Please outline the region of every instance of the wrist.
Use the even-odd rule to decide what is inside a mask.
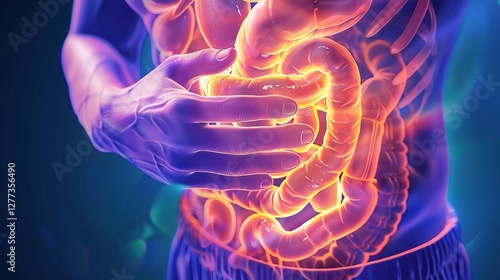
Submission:
[[[116,135],[121,133],[134,124],[136,120],[134,106],[134,101],[129,96],[129,87],[120,87],[112,84],[108,84],[101,88],[100,91],[97,107],[94,117],[86,129],[91,138],[92,142],[97,149],[104,152],[118,152],[113,139],[116,139]]]

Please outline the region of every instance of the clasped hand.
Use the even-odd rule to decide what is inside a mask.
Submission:
[[[237,57],[234,48],[220,51],[208,49],[185,55],[176,55],[169,58],[137,82],[129,87],[109,89],[114,92],[108,94],[116,97],[101,106],[102,123],[101,130],[95,136],[94,140],[102,150],[120,154],[149,175],[168,185],[180,184],[185,187],[220,190],[235,189],[257,189],[270,186],[272,181],[271,175],[279,174],[292,169],[300,164],[300,157],[291,149],[305,146],[313,140],[313,131],[310,126],[302,124],[289,124],[278,126],[242,126],[222,125],[227,123],[289,118],[297,113],[297,103],[291,98],[276,95],[260,96],[243,95],[239,96],[204,96],[185,90],[193,81],[201,76],[217,74],[231,66]]]

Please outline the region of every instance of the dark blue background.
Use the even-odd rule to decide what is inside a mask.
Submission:
[[[23,15],[30,19],[40,8],[35,1],[12,1],[2,4],[1,47],[1,132],[0,171],[7,175],[7,162],[16,162],[16,214],[18,218],[16,230],[16,274],[6,274],[7,242],[0,237],[0,279],[119,279],[116,275],[136,276],[136,279],[164,279],[169,246],[176,227],[176,208],[181,191],[175,188],[165,187],[144,175],[133,166],[118,156],[92,150],[68,173],[63,174],[61,182],[51,166],[56,162],[66,165],[68,150],[87,147],[88,141],[72,110],[60,60],[61,46],[69,27],[71,4],[61,5],[60,10],[27,44],[21,44],[17,55],[6,37],[9,32],[21,33]],[[463,239],[469,252],[475,279],[500,279],[498,263],[500,259],[500,224],[497,216],[500,211],[500,146],[500,87],[496,87],[491,96],[484,100],[466,117],[462,117],[460,125],[448,118],[447,126],[451,155],[451,181],[448,195],[459,216],[463,230]],[[500,82],[500,3],[494,0],[471,0],[460,35],[451,60],[445,90],[445,111],[466,102],[472,97],[481,77]],[[2,175],[5,180],[0,190],[0,235],[6,232],[6,176]]]

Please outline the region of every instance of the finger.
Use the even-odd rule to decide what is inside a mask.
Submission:
[[[252,79],[248,78],[229,75],[216,75],[209,79],[207,92],[213,96],[256,95],[256,96],[275,95],[290,97],[297,101],[301,108],[307,107],[312,105],[319,101],[325,94],[328,87],[328,81],[327,76],[319,72],[312,72],[304,75],[268,75]]]
[[[221,72],[230,67],[234,62],[236,58],[236,50],[233,48],[221,50],[207,49],[184,55],[174,55],[165,60],[160,66],[166,77],[175,81],[185,88],[188,89],[196,78],[203,76],[213,75]]]
[[[263,97],[252,96],[206,97],[193,95],[191,96],[184,95],[185,98],[176,98],[169,106],[170,110],[167,116],[182,116],[183,120],[193,123],[224,122],[242,122],[262,120],[288,118],[293,116],[297,113],[298,107],[297,103],[291,98],[276,96],[261,96]]]
[[[237,155],[219,154],[208,152],[198,152],[187,156],[174,156],[171,164],[174,169],[186,172],[204,172],[230,176],[237,176],[263,174],[278,174],[292,169],[298,166],[300,162],[300,157],[297,153],[290,152],[260,153],[249,155]]]
[[[239,155],[248,154],[264,151],[269,151],[281,149],[288,149],[302,147],[312,142],[314,135],[311,127],[303,124],[290,124],[276,127],[236,127],[210,126],[198,127],[196,132],[191,135],[198,135],[189,139],[179,139],[177,146],[186,149],[187,145],[193,151],[209,151]]]
[[[270,187],[272,184],[272,178],[268,175],[258,175],[242,176],[234,177],[215,174],[207,173],[197,172],[185,178],[180,180],[179,183],[187,186],[190,188],[220,190],[257,190],[263,188]]]

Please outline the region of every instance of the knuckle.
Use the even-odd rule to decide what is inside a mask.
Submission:
[[[172,56],[165,61],[164,66],[165,64],[164,73],[165,77],[169,78],[175,81],[178,79],[181,74],[182,76],[182,60],[177,56]]]
[[[173,98],[167,102],[167,103],[165,107],[165,114],[166,112],[168,118],[168,116],[174,116],[178,120],[183,120],[187,119],[190,115],[197,110],[196,102],[195,101],[189,98],[181,98],[177,97],[179,98]]]
[[[271,144],[276,136],[277,136],[274,130],[268,129],[263,129],[258,131],[258,141],[263,144],[265,145],[267,144]]]
[[[236,144],[233,144],[230,148],[230,153],[233,155],[247,155],[251,153],[252,149],[252,148],[249,142],[245,139],[240,142]]]
[[[239,122],[244,120],[245,118],[246,112],[245,108],[242,103],[238,100],[231,99],[229,100],[224,100],[222,106],[222,110],[223,118],[230,122]]]

